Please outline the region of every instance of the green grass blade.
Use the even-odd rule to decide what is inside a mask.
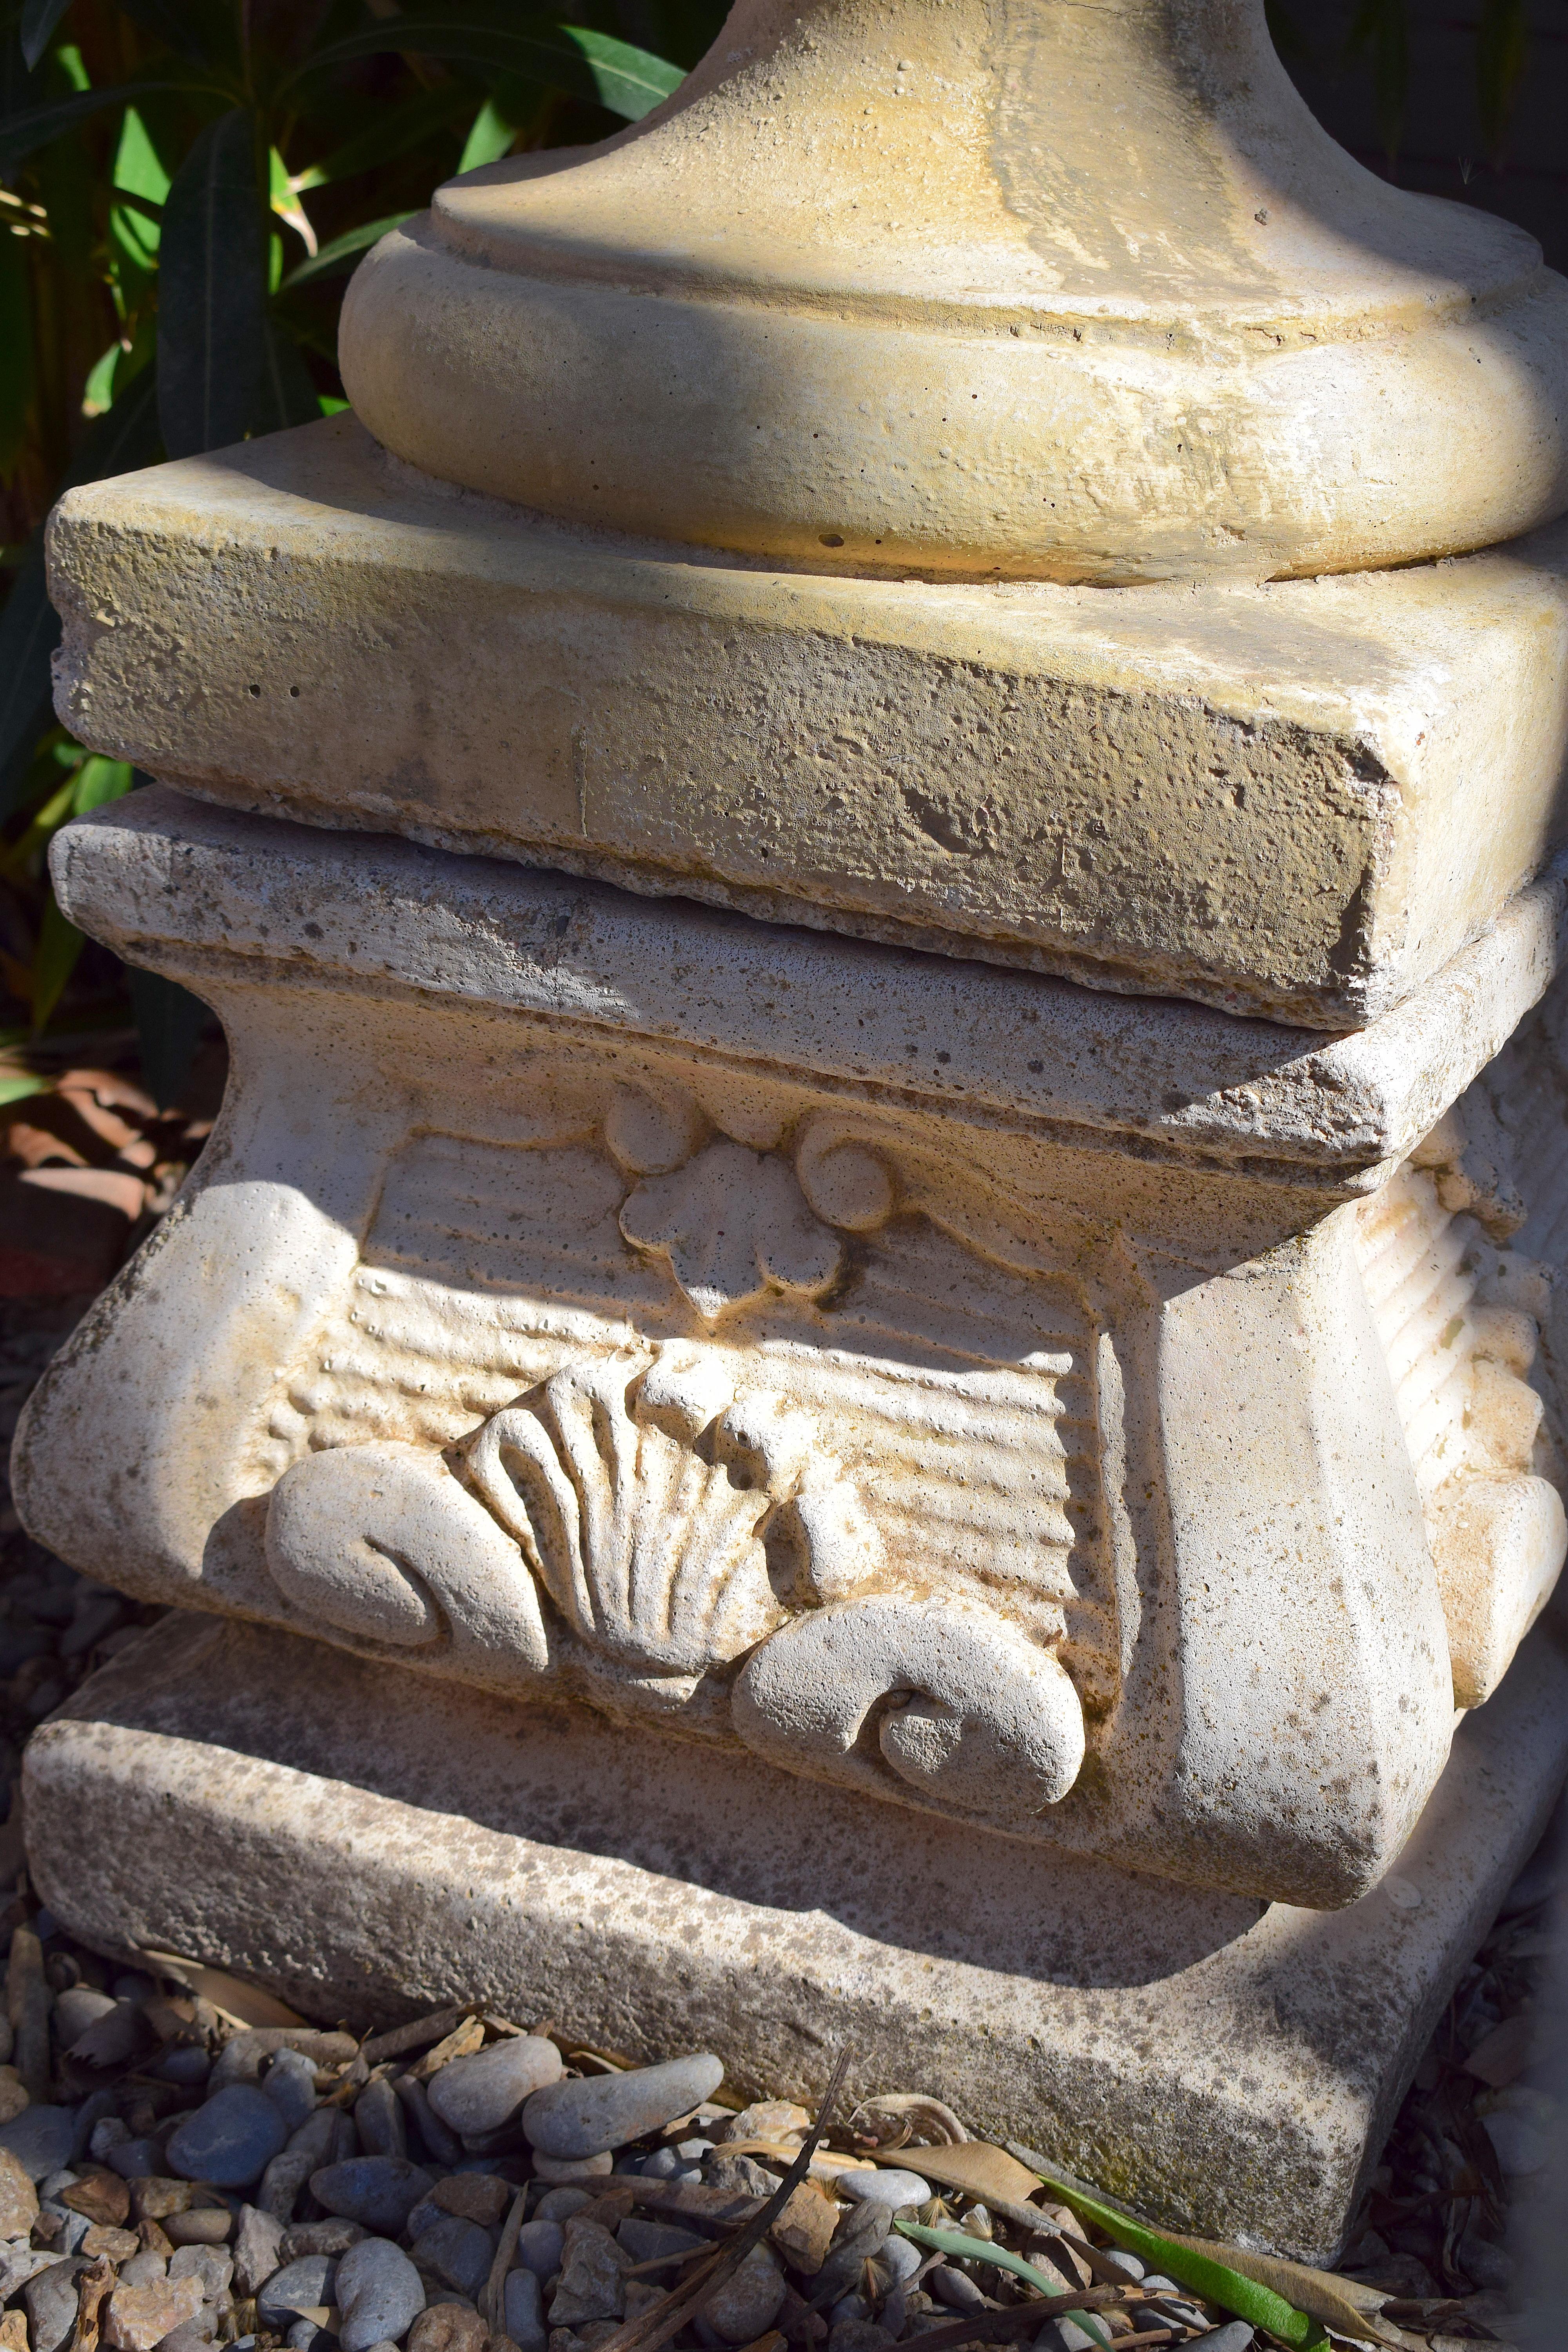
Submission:
[[[279,290],[281,295],[353,267],[362,254],[388,232],[415,215],[409,212],[401,212],[360,226],[328,242],[316,255],[295,268],[282,278]]]
[[[1018,2255],[990,2242],[960,2231],[932,2228],[908,2221],[901,2213],[894,2216],[893,2227],[910,2241],[954,2259],[981,2261],[1039,2287],[1047,2297],[1058,2297],[1061,2291],[1058,2284]],[[1105,2352],[1112,2352],[1106,2335],[1090,2314],[1072,2310],[1057,2315],[1071,2318],[1093,2336]]]
[[[1331,2340],[1322,2325],[1267,2287],[1142,2221],[1069,2177],[1047,2170],[1037,2154],[1009,2142],[1006,2151],[1033,2170],[1054,2197],[1129,2252],[1184,2286],[1273,2336],[1294,2352],[1312,2352]]]

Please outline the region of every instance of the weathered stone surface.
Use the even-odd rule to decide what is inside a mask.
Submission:
[[[78,736],[173,782],[249,807],[513,856],[750,911],[1342,1029],[1392,1008],[1482,929],[1560,845],[1568,726],[1568,534],[1561,530],[1446,566],[1260,586],[1100,590],[785,575],[580,536],[391,469],[348,416],[68,494],[52,524],[52,591],[66,618],[59,709]]]
[[[29,2168],[10,2149],[0,2147],[0,2239],[24,2238],[31,2229],[38,2211],[38,2198]]]
[[[613,2151],[698,2107],[718,2089],[724,2077],[723,2061],[709,2053],[696,2053],[653,2066],[614,2074],[558,2083],[534,2093],[523,2115],[523,2127],[531,2146],[552,2158],[573,2158]]]
[[[818,1787],[804,1808],[770,1769],[556,1707],[536,1732],[527,1711],[345,1656],[324,1673],[310,1645],[265,1630],[187,1617],[97,1675],[28,1745],[26,1798],[38,1893],[70,1928],[108,1948],[190,1948],[203,1921],[237,1969],[268,1977],[279,1906],[288,1904],[307,1971],[273,1983],[301,2008],[395,2019],[462,1997],[507,2011],[569,2007],[581,2032],[613,2043],[635,2015],[657,2049],[699,2032],[725,2057],[737,2092],[814,2098],[830,2051],[850,2040],[859,2055],[850,2091],[913,2079],[952,2105],[972,2133],[1047,2143],[1086,2170],[1111,2140],[1125,2154],[1127,2193],[1154,2215],[1215,2235],[1247,2234],[1318,2261],[1330,2254],[1433,2022],[1552,1801],[1568,1758],[1568,1668],[1555,1621],[1536,1629],[1496,1697],[1464,1723],[1450,1763],[1397,1869],[1399,1903],[1379,1889],[1341,1913],[1311,1913],[1125,1874],[1102,1864],[913,1815],[889,1839],[884,1808],[845,1790]],[[701,1823],[696,1884],[674,1878],[670,1823]],[[135,1842],[135,1880],[102,1871],[94,1858]],[[477,1923],[455,1956],[448,1927],[454,1902]],[[607,1924],[591,1947],[577,1926],[587,1916]],[[979,1999],[989,2031],[968,2030]]]
[[[545,2038],[523,2034],[493,2043],[489,2048],[452,2060],[431,2077],[426,2086],[431,2105],[437,2116],[463,2137],[475,2137],[513,2123],[531,2095],[560,2078],[563,2063],[555,2045]]]
[[[333,2289],[342,2315],[338,2333],[342,2352],[369,2352],[376,2343],[402,2338],[426,2305],[425,2289],[415,2264],[400,2248],[385,2238],[368,2238],[347,2252],[339,2263]]]
[[[349,2158],[314,2172],[310,2178],[310,2192],[329,2212],[339,2214],[379,2233],[395,2233],[402,2229],[414,2207],[434,2186],[432,2175],[405,2158],[367,2156]]]
[[[203,2305],[202,2281],[196,2276],[187,2276],[176,2281],[164,2280],[139,2286],[117,2284],[106,2301],[103,2340],[117,2352],[148,2352],[174,2329],[196,2318]]]

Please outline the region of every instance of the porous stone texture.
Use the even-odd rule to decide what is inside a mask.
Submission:
[[[647,2058],[701,2039],[721,2056],[736,2094],[815,2098],[840,2046],[854,2052],[847,2095],[906,2080],[949,2102],[973,2133],[1036,2144],[1158,2219],[1321,2260],[1329,2255],[1451,1985],[1538,1832],[1568,1763],[1568,1654],[1553,1619],[1536,1629],[1496,1698],[1469,1717],[1393,1878],[1349,1908],[1328,1915],[1177,1886],[932,1818],[903,1818],[847,1790],[803,1785],[754,1759],[713,1755],[557,1702],[520,1706],[260,1628],[185,1615],[154,1628],[92,1679],[28,1746],[26,1795],[33,1867],[43,1896],[72,1930],[109,1948],[201,1948],[312,2012],[392,2020],[457,1996],[525,2014],[542,2002],[592,2041]]]
[[[1561,510],[1568,487],[1568,291],[1525,235],[1484,214],[1412,195],[1357,166],[1315,123],[1274,53],[1262,0],[1126,0],[1115,6],[873,10],[857,0],[742,0],[707,57],[658,111],[596,150],[517,156],[452,184],[380,246],[349,288],[339,342],[346,390],[384,445],[437,474],[588,525],[609,523],[804,565],[1097,581],[1331,572],[1411,561],[1498,540]]]
[[[578,530],[432,481],[389,458],[349,416],[69,492],[52,520],[50,588],[66,626],[56,677],[59,714],[82,740],[181,785],[248,807],[510,856],[784,919],[1069,973],[1108,988],[1173,992],[1309,1026],[1345,1029],[1399,1003],[1483,928],[1561,844],[1568,717],[1568,538],[1561,527],[1457,562],[1313,581],[1106,589],[816,576]]]
[[[216,1139],[180,1208],[35,1391],[17,1438],[17,1502],[40,1540],[146,1599],[235,1612],[512,1696],[560,1695],[889,1801],[888,1836],[917,1808],[1241,1894],[1325,1906],[1352,1900],[1393,1863],[1443,1766],[1459,1703],[1486,1700],[1554,1581],[1565,1544],[1557,1455],[1551,1272],[1507,1239],[1568,1193],[1557,991],[1520,1043],[1496,1050],[1553,972],[1563,886],[1542,884],[1419,999],[1343,1041],[700,913],[395,843],[359,843],[150,793],[68,834],[56,865],[62,905],[89,929],[200,988],[225,1015],[237,1071]]]

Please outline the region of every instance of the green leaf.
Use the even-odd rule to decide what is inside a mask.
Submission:
[[[252,119],[247,110],[237,108],[198,133],[169,189],[160,250],[157,363],[159,415],[168,456],[175,459],[241,440],[254,419],[266,362],[266,235]]]
[[[369,122],[313,167],[310,177],[313,185],[332,184],[393,162],[458,122],[473,104],[470,92],[460,85],[449,81],[432,90],[422,90],[397,104],[378,104]]]
[[[114,761],[100,755],[90,754],[77,768],[71,803],[71,815],[79,817],[121,798],[132,789],[133,772],[130,762]]]
[[[53,1081],[32,1073],[0,1072],[0,1107],[44,1093],[54,1091]]]
[[[1049,2171],[1037,2154],[1009,2141],[1006,2151],[1033,2170],[1058,2200],[1159,2272],[1274,2336],[1294,2352],[1312,2352],[1330,2342],[1324,2326],[1264,2284],[1246,2277],[1193,2244],[1156,2230],[1068,2176]]]
[[[49,659],[59,640],[59,622],[47,596],[42,526],[36,531],[0,614],[0,820],[10,814],[26,784],[34,748],[51,718]],[[133,380],[106,415],[96,420],[84,436],[76,460],[60,489],[152,463],[159,448],[153,371],[146,370]]]
[[[319,398],[300,350],[274,321],[268,320],[262,381],[253,417],[253,428],[258,432],[270,432],[318,420],[321,414]]]
[[[485,100],[471,126],[458,161],[458,173],[461,174],[499,160],[509,152],[517,134],[517,126],[500,113],[493,96]]]
[[[70,0],[26,0],[20,19],[20,37],[23,54],[29,71],[37,68],[56,29],[70,4]]]
[[[1348,55],[1371,57],[1374,100],[1380,133],[1391,168],[1395,159],[1402,141],[1409,82],[1409,41],[1408,0],[1361,0],[1346,44]]]
[[[595,103],[631,121],[640,120],[677,89],[684,77],[680,69],[647,52],[584,26],[491,14],[479,5],[456,4],[444,13],[413,11],[395,16],[319,49],[285,89],[358,58],[392,51],[463,61],[484,71],[519,74]]]
[[[401,212],[358,226],[324,245],[313,257],[300,264],[282,279],[279,291],[285,294],[312,281],[338,274],[353,267],[360,256],[384,235],[413,216],[412,212]]]
[[[86,944],[86,937],[64,914],[51,894],[45,904],[37,947],[31,967],[32,991],[31,1012],[34,1034],[45,1028]]]
[[[170,80],[147,79],[84,91],[13,114],[0,123],[0,179],[9,179],[22,162],[41,148],[91,119],[95,114],[156,92],[174,89],[181,86]]]
[[[143,1079],[161,1110],[178,1101],[209,1018],[206,1007],[185,989],[159,974],[128,966],[126,975],[141,1045]]]

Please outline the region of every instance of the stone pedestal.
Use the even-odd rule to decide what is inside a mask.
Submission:
[[[669,108],[592,155],[516,160],[458,184],[369,261],[344,314],[351,419],[70,495],[53,526],[62,708],[79,734],[163,780],[60,836],[56,887],[73,919],[217,1008],[235,1057],[223,1119],[180,1203],[39,1387],[18,1436],[16,1496],[40,1539],[135,1594],[228,1619],[143,1646],[33,1751],[29,1819],[49,1823],[51,1905],[84,1934],[197,1946],[323,2004],[484,1986],[540,1999],[627,2047],[709,2030],[748,2084],[798,2089],[850,2038],[871,2087],[929,2087],[1170,2216],[1325,2253],[1430,2019],[1562,1778],[1560,1636],[1542,1615],[1563,1558],[1561,1266],[1568,1200],[1563,793],[1563,292],[1513,232],[1371,181],[1296,111],[1250,4],[872,16],[826,0],[802,16],[747,8]],[[145,1821],[143,1880],[102,1874],[116,1803]],[[290,1870],[300,1886],[286,1949],[256,1909]],[[526,1927],[487,1891],[527,1866]],[[668,1955],[686,1948],[692,2005],[674,2021]]]

